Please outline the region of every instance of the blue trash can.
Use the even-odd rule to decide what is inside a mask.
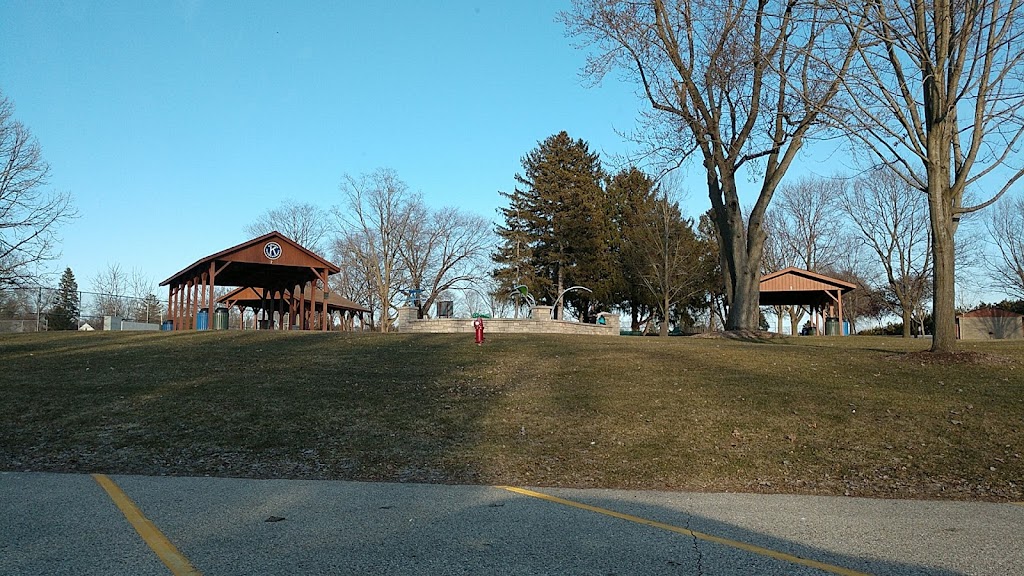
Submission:
[[[207,308],[201,308],[196,317],[196,330],[209,330],[209,313]]]
[[[173,322],[172,318],[167,320],[163,321],[161,325],[161,330],[164,331],[172,331],[173,329]]]

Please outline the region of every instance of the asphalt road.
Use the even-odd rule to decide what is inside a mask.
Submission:
[[[852,498],[551,489],[512,490],[496,487],[305,481],[113,476],[106,490],[103,476],[0,472],[0,575],[111,575],[386,574],[613,575],[640,574],[735,575],[767,574],[1024,575],[1024,506],[1012,504],[878,500]],[[134,506],[145,518],[131,515]]]

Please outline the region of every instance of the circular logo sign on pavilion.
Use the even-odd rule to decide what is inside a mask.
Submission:
[[[270,260],[275,260],[279,258],[282,253],[282,249],[280,245],[276,242],[271,241],[267,243],[264,247],[264,255]]]

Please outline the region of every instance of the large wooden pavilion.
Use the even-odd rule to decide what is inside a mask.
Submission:
[[[252,329],[270,328],[270,320],[276,313],[278,318],[288,318],[292,328],[301,327],[305,329],[310,325],[309,315],[302,312],[312,308],[312,299],[303,289],[302,296],[294,291],[285,291],[280,299],[268,299],[265,291],[249,287],[240,287],[217,299],[218,304],[224,304],[227,308],[238,307],[242,319],[241,328],[246,329],[246,312],[252,310]],[[353,330],[355,325],[354,321],[357,316],[362,324],[364,312],[369,314],[370,310],[353,301],[330,292],[327,297],[328,331],[337,327],[342,330]],[[302,317],[302,322],[291,322],[293,318],[297,320]],[[258,321],[262,316],[263,322]]]
[[[308,329],[328,330],[328,276],[341,271],[338,267],[278,232],[274,231],[198,260],[160,283],[169,287],[168,318],[173,324],[173,330],[188,330],[203,326],[202,315],[205,311],[207,323],[211,322],[215,304],[214,294],[217,286],[253,288],[264,303],[271,303],[264,310],[291,311],[289,323],[298,323],[298,319],[304,319],[299,326]],[[293,308],[289,299],[298,303],[297,309]],[[266,326],[271,329],[275,324],[269,321]],[[291,294],[297,294],[298,298],[291,298]]]
[[[809,308],[812,324],[816,329],[818,334],[822,334],[820,321],[823,313],[829,318],[838,319],[838,335],[842,335],[843,317],[843,294],[855,289],[857,285],[806,270],[793,267],[789,267],[763,276],[760,281],[759,304],[763,306],[804,306]]]

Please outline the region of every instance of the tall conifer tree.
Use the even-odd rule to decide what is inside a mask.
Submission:
[[[512,193],[502,193],[511,204],[502,210],[506,225],[497,227],[502,244],[492,258],[498,265],[494,276],[509,288],[516,280],[527,285],[531,291],[553,305],[564,289],[575,284],[586,286],[592,293],[574,292],[563,297],[585,316],[594,300],[603,303],[611,302],[614,289],[614,263],[610,247],[615,233],[608,200],[602,185],[605,175],[598,156],[582,139],[574,140],[563,131],[544,140],[522,158],[523,173],[515,175],[518,184]]]
[[[637,237],[650,222],[649,214],[653,211],[657,186],[653,179],[634,166],[621,171],[608,179],[606,189],[613,211],[612,216],[615,227],[619,233],[614,249],[619,271],[619,280],[615,300],[624,311],[628,311],[631,318],[631,330],[637,331],[641,323],[646,322],[657,303],[649,290],[644,287],[642,277],[644,273],[643,264],[646,260],[641,243]]]
[[[55,303],[47,315],[48,330],[73,330],[78,328],[77,324],[80,308],[80,298],[76,281],[72,271],[68,266],[62,275],[58,289]]]

